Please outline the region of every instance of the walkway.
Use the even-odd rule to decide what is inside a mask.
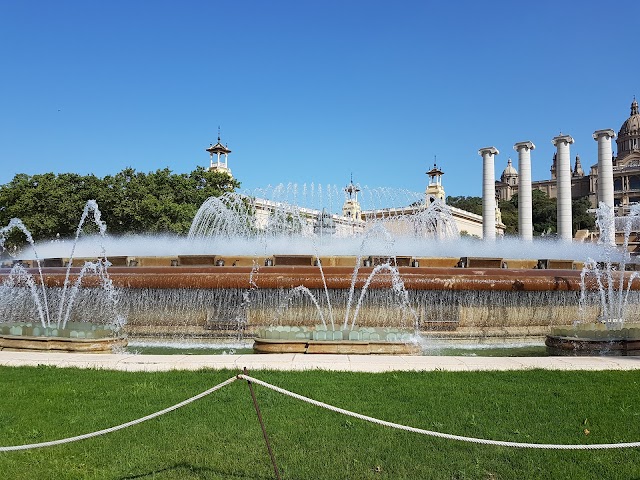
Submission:
[[[111,354],[38,353],[18,352],[2,350],[0,354],[0,366],[35,366],[42,365],[62,367],[91,368],[130,371],[196,370],[201,368],[240,370],[246,366],[250,371],[263,370],[285,370],[294,371],[319,369],[323,370],[365,372],[410,371],[489,371],[540,369],[557,370],[640,370],[640,357],[477,357],[455,356],[382,356],[285,354],[255,355],[157,355]]]

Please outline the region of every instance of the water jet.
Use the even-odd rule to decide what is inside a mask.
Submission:
[[[126,346],[126,341],[120,334],[124,320],[117,312],[117,296],[108,274],[109,263],[103,248],[100,257],[83,263],[82,267],[73,269],[74,252],[84,224],[90,214],[100,232],[96,239],[104,238],[106,226],[100,219],[101,214],[95,201],[88,201],[85,205],[67,263],[67,267],[62,269],[55,267],[66,263],[60,258],[49,258],[41,260],[37,253],[31,234],[19,219],[12,219],[8,225],[0,230],[0,248],[4,247],[6,235],[14,229],[21,230],[32,249],[33,255],[31,262],[15,261],[11,267],[6,269],[0,287],[0,318],[11,319],[0,324],[0,349],[15,350],[82,352],[110,352]],[[94,312],[84,312],[85,318],[72,320],[72,313],[78,309],[77,304],[85,292],[94,299]],[[60,273],[56,287],[51,289],[49,274],[57,269]],[[92,291],[83,292],[89,283]],[[34,323],[34,317],[40,321]]]

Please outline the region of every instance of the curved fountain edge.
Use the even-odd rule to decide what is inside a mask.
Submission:
[[[291,288],[301,285],[311,288],[324,288],[323,278],[317,267],[297,266],[271,266],[262,268],[213,266],[209,267],[111,267],[109,273],[114,286],[121,288],[156,288],[160,289],[179,288],[248,288],[251,284],[258,288]],[[513,269],[426,267],[397,267],[407,290],[468,290],[491,291],[580,291],[580,270]],[[322,267],[327,288],[343,289],[349,288],[353,271],[351,267]],[[65,277],[65,269],[55,267],[43,268],[44,283],[51,287],[62,287]],[[379,289],[391,287],[391,276],[385,273],[375,276],[369,288]],[[360,287],[372,271],[372,267],[361,267],[358,271],[356,287]],[[8,269],[0,269],[0,282],[9,274]],[[78,268],[71,269],[71,278],[78,274]],[[631,290],[640,290],[640,284],[634,283]],[[86,286],[93,286],[89,278]]]
[[[127,346],[127,340],[121,337],[117,337],[94,339],[86,339],[59,337],[31,336],[0,335],[0,350],[35,351],[79,352],[88,353],[112,353],[113,351]]]
[[[349,289],[354,268],[339,266],[323,266],[324,278],[317,266],[267,266],[258,268],[242,266],[143,266],[139,267],[110,267],[110,277],[115,287],[130,289],[146,288],[155,289],[187,288],[194,289],[246,289],[252,286],[261,289],[293,288],[300,285],[317,289],[325,287],[332,289]],[[511,291],[565,291],[578,292],[581,288],[581,272],[577,270],[561,269],[456,268],[452,267],[398,267],[405,289],[410,290]],[[115,344],[102,348],[87,346],[96,341],[72,342],[66,339],[47,342],[42,339],[44,343],[36,342],[36,350],[56,350],[69,351],[68,344],[77,343],[80,347],[73,351],[108,351],[118,346],[122,339],[116,339]],[[52,287],[62,287],[67,269],[58,267],[44,267],[43,278],[46,285]],[[391,287],[391,275],[383,273],[373,279],[369,288],[378,289]],[[372,271],[373,267],[362,267],[358,270],[355,287],[360,289]],[[15,348],[15,338],[1,337],[0,348]],[[329,346],[326,353],[357,353],[337,347]],[[371,347],[360,346],[348,347],[343,343],[344,348],[351,348],[367,353],[388,353],[370,351]],[[303,346],[295,347],[310,353],[316,348],[307,343]],[[72,279],[79,274],[79,269],[73,268],[70,275]],[[0,269],[0,280],[8,274],[8,270]],[[632,284],[631,290],[640,290],[640,286],[637,282]],[[90,278],[85,286],[92,286]]]

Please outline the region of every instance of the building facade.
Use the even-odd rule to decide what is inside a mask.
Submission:
[[[631,107],[630,115],[624,122],[620,128],[616,139],[617,155],[613,155],[614,204],[618,215],[626,213],[631,205],[640,203],[640,115],[637,101],[634,97]],[[581,159],[578,154],[574,160],[572,168],[571,187],[572,198],[588,197],[593,208],[598,207],[598,162],[589,167],[588,172],[584,171]],[[500,200],[510,200],[518,191],[518,171],[513,167],[511,159],[508,159],[507,166],[502,173],[500,179],[496,181],[496,197]],[[532,181],[532,188],[543,191],[551,198],[557,198],[556,155],[554,153],[550,173],[550,179],[544,180]]]
[[[347,237],[364,233],[378,222],[383,222],[388,231],[399,234],[417,234],[416,230],[430,230],[435,238],[443,238],[454,232],[483,238],[483,216],[455,208],[444,208],[445,192],[442,182],[443,171],[434,164],[433,168],[426,173],[429,179],[425,192],[425,201],[414,205],[374,210],[363,210],[357,194],[362,190],[352,181],[344,188],[345,198],[340,214],[297,206],[260,198],[249,199],[254,213],[254,227],[260,230],[283,227],[292,228],[304,236],[314,235],[333,235],[337,237]],[[210,163],[209,170],[223,172],[232,175],[227,158],[231,150],[221,142],[219,133],[217,143],[205,149],[210,154]],[[499,209],[496,209],[496,219],[495,226],[496,236],[504,236],[505,226],[501,221]]]

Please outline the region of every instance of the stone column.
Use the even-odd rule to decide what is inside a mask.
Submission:
[[[602,208],[603,203],[608,212],[601,212],[600,220],[607,219],[609,224],[603,229],[601,226],[601,235],[604,234],[606,238],[602,238],[603,243],[611,245],[615,245],[614,196],[613,166],[612,159],[612,150],[611,141],[616,135],[612,129],[598,130],[593,133],[593,137],[598,143],[598,184],[597,188],[598,208]]]
[[[552,144],[557,147],[556,166],[557,196],[557,229],[558,235],[561,240],[570,242],[572,239],[572,211],[571,178],[570,151],[569,145],[574,143],[574,139],[568,135],[560,135],[552,139]]]
[[[518,183],[518,226],[520,238],[526,241],[532,241],[533,237],[532,210],[532,190],[531,167],[531,156],[530,152],[535,149],[535,145],[530,141],[515,143],[514,148],[519,154],[518,167],[519,174]]]
[[[483,209],[483,239],[491,241],[495,240],[496,234],[496,211],[495,188],[495,179],[494,156],[500,153],[495,147],[486,147],[479,150],[478,154],[482,156],[483,160],[483,195],[482,199]]]

